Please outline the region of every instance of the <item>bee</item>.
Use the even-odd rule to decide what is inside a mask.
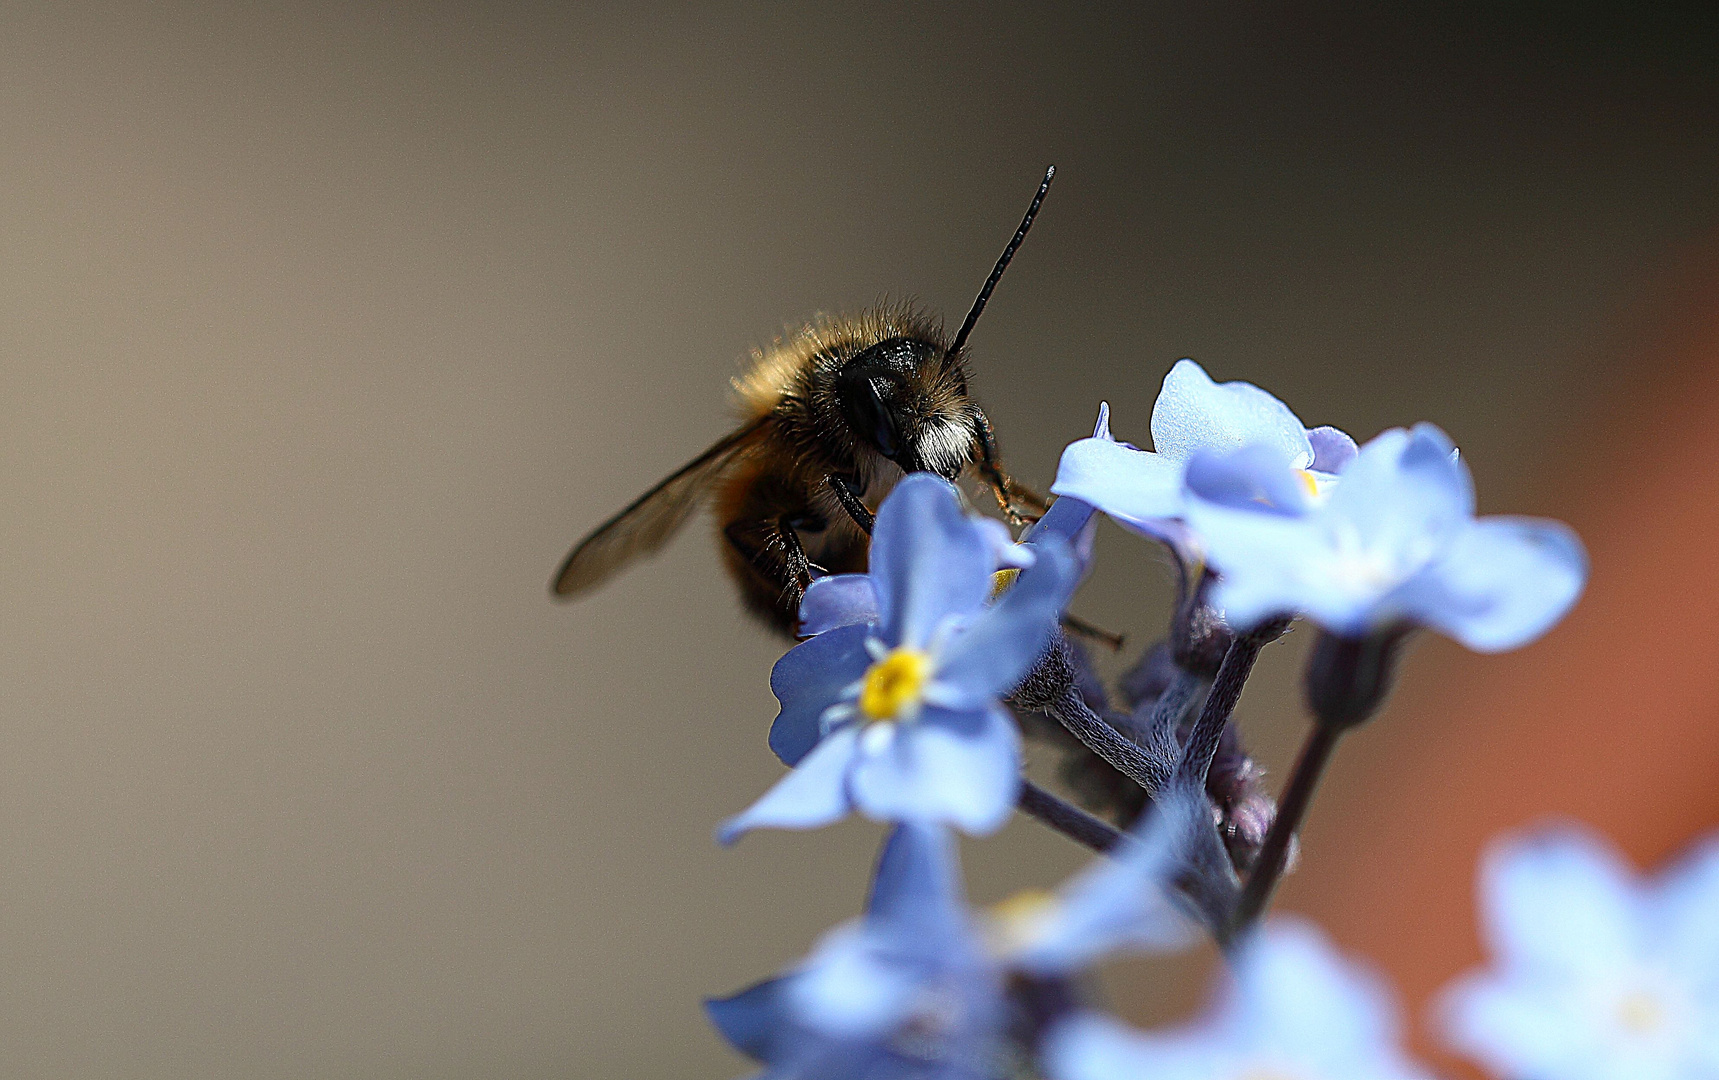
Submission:
[[[907,472],[930,471],[953,481],[970,471],[992,491],[1004,515],[1015,525],[1034,520],[1047,507],[1044,499],[1012,480],[1002,468],[989,419],[969,394],[966,343],[992,292],[1030,228],[1055,175],[1054,165],[1046,173],[1022,220],[953,339],[947,336],[940,321],[906,304],[886,304],[853,316],[822,316],[770,349],[755,351],[750,369],[734,382],[744,417],[737,428],[598,527],[572,549],[551,584],[553,595],[568,599],[595,589],[628,565],[662,548],[708,498],[713,500],[722,555],[748,609],[778,630],[793,636],[802,595],[817,575],[865,571],[875,507]]]

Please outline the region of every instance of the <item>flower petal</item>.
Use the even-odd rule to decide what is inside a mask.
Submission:
[[[933,939],[941,932],[949,932],[964,921],[964,900],[952,835],[942,825],[908,820],[894,827],[880,854],[867,903],[867,916],[872,922],[915,931],[921,939]]]
[[[1435,426],[1422,423],[1407,431],[1393,428],[1370,441],[1347,468],[1324,506],[1326,520],[1348,524],[1368,548],[1398,550],[1425,546],[1429,551],[1446,543],[1473,518],[1474,504],[1472,482],[1466,465],[1453,453],[1454,447],[1447,436]]]
[[[1303,424],[1284,403],[1259,387],[1244,382],[1216,383],[1192,360],[1182,359],[1167,374],[1150,419],[1155,451],[1171,462],[1186,462],[1199,450],[1227,450],[1258,443],[1271,445],[1297,468],[1310,467],[1315,455]]]
[[[1299,516],[1312,508],[1313,500],[1303,472],[1282,455],[1278,448],[1265,444],[1253,444],[1236,450],[1225,452],[1203,451],[1196,453],[1188,463],[1184,481],[1188,494],[1230,508]]]
[[[845,625],[798,644],[778,660],[771,672],[770,685],[782,707],[769,732],[769,746],[786,765],[797,765],[824,736],[821,719],[826,709],[841,699],[842,691],[863,676],[871,661],[864,645],[873,628],[866,625]]]
[[[815,579],[803,596],[800,611],[799,637],[813,637],[836,627],[880,621],[878,599],[871,577],[865,574],[838,574]]]
[[[883,1037],[909,1017],[921,989],[921,974],[913,965],[899,962],[865,923],[848,923],[827,934],[787,990],[788,1005],[798,1019],[820,1032],[839,1039],[865,1039]]]
[[[1033,547],[1038,558],[998,600],[950,639],[937,658],[936,680],[940,704],[962,710],[978,710],[1015,687],[1042,654],[1078,581],[1079,568],[1067,545],[1056,537],[1048,537]]]
[[[707,1016],[720,1035],[736,1050],[760,1062],[768,1062],[775,1058],[781,1041],[787,1034],[786,1028],[791,1022],[785,1011],[784,992],[790,977],[780,977],[764,981],[726,998],[709,998],[703,1002]]]
[[[1212,1040],[1182,1034],[1148,1033],[1134,1031],[1111,1017],[1088,1011],[1078,1012],[1056,1024],[1047,1034],[1041,1053],[1048,1080],[1122,1080],[1126,1078],[1149,1078],[1153,1080],[1207,1080],[1224,1074],[1220,1071],[1232,1056]]]
[[[948,822],[974,835],[993,832],[1008,819],[1019,789],[1020,738],[1012,719],[996,705],[977,713],[960,713],[929,706],[915,722],[899,724],[889,745],[859,753],[849,782],[854,804],[870,818],[889,821]]]
[[[717,838],[723,844],[731,844],[747,831],[760,827],[803,829],[820,827],[845,817],[852,807],[848,791],[848,772],[854,763],[858,730],[850,723],[834,731],[814,748],[803,760],[748,809],[724,822],[718,829]]]
[[[1191,944],[1194,926],[1169,895],[1170,884],[1184,868],[1180,858],[1182,815],[1161,813],[1156,798],[1144,837],[1129,840],[1124,850],[1095,861],[1061,888],[1053,906],[1029,923],[1025,936],[1015,941],[1009,958],[1013,965],[1036,974],[1051,975],[1073,972],[1116,950],[1165,951]],[[1211,832],[1209,813],[1199,824]],[[1200,791],[1201,810],[1207,806]]]
[[[1494,846],[1483,861],[1480,886],[1484,935],[1503,968],[1544,973],[1560,978],[1587,973],[1607,973],[1622,970],[1637,953],[1644,906],[1631,869],[1611,850],[1587,833],[1571,826],[1559,826],[1528,836],[1513,837]]]
[[[990,594],[994,567],[993,549],[982,527],[963,511],[959,493],[951,483],[929,473],[912,473],[901,481],[879,507],[870,554],[870,573],[877,593],[883,639],[890,644],[921,647],[947,617],[971,615],[982,609]]]
[[[1663,875],[1652,898],[1653,924],[1661,929],[1668,963],[1710,985],[1719,984],[1719,833],[1708,837]]]
[[[1275,919],[1239,955],[1233,1018],[1251,1043],[1307,1068],[1315,1076],[1384,1078],[1412,1075],[1414,1071],[1396,1050],[1397,1024],[1394,998],[1380,978],[1337,952],[1323,935],[1310,924],[1292,919]]]
[[[1182,465],[1163,456],[1107,440],[1092,438],[1073,442],[1063,451],[1051,493],[1077,499],[1127,525],[1138,526],[1156,519],[1179,517],[1182,509]]]
[[[1491,516],[1476,521],[1461,531],[1441,559],[1407,584],[1397,602],[1411,620],[1437,629],[1477,651],[1494,652],[1518,647],[1542,635],[1565,615],[1582,592],[1588,572],[1584,547],[1571,529],[1556,521]]]
[[[1314,455],[1312,463],[1308,467],[1315,471],[1330,474],[1340,473],[1354,460],[1358,452],[1358,446],[1353,438],[1338,428],[1327,425],[1307,430],[1307,436]]]

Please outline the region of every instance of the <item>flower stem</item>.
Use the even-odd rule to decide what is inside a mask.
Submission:
[[[1124,834],[1114,826],[1074,806],[1023,777],[1017,805],[1020,810],[1055,830],[1096,851],[1109,852],[1120,842]]]
[[[1152,795],[1162,787],[1170,774],[1166,763],[1155,760],[1140,746],[1123,735],[1089,707],[1076,687],[1071,682],[1045,709],[1085,746]]]
[[[1260,917],[1268,904],[1286,866],[1290,845],[1305,815],[1323,772],[1344,729],[1316,722],[1304,743],[1278,810],[1232,916],[1229,938],[1238,940]]]
[[[1249,633],[1236,637],[1228,647],[1205,701],[1179,757],[1177,770],[1183,776],[1203,784],[1210,770],[1224,731],[1262,648],[1282,634],[1287,625],[1287,619],[1268,623]]]

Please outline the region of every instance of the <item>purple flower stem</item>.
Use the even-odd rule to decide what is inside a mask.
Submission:
[[[1162,787],[1169,777],[1168,763],[1156,761],[1140,746],[1125,736],[1090,708],[1072,681],[1045,709],[1085,746],[1152,795]]]
[[[1269,622],[1246,634],[1236,637],[1228,647],[1208,695],[1184,745],[1177,766],[1178,773],[1203,785],[1210,770],[1223,734],[1262,647],[1282,635],[1288,624],[1288,619]]]
[[[1074,806],[1023,777],[1017,805],[1020,810],[1053,829],[1098,852],[1108,852],[1121,842],[1124,833],[1112,825]]]
[[[1304,818],[1318,784],[1344,729],[1334,725],[1315,723],[1302,747],[1278,810],[1230,920],[1229,940],[1240,940],[1264,912],[1283,873],[1292,839]]]

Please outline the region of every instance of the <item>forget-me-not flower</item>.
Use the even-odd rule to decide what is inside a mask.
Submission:
[[[930,1080],[976,1080],[997,1075],[1005,1015],[1001,972],[988,956],[962,895],[951,835],[939,825],[898,825],[885,846],[864,918],[831,931],[798,969],[706,1006],[712,1021],[730,1045],[765,1064],[768,1080],[844,1080],[886,1076]]]
[[[1184,547],[1187,539],[1171,522],[1184,516],[1183,476],[1188,463],[1201,451],[1228,451],[1255,444],[1267,445],[1302,474],[1309,485],[1325,485],[1355,457],[1355,442],[1336,428],[1307,429],[1283,402],[1256,386],[1243,382],[1215,383],[1195,361],[1183,358],[1168,372],[1154,406],[1150,426],[1155,450],[1149,452],[1114,440],[1104,422],[1094,436],[1071,444],[1062,455],[1052,493],[1081,499],[1130,529]]]
[[[1429,424],[1408,430],[1389,430],[1368,443],[1344,470],[1341,483],[1321,494],[1298,479],[1303,470],[1274,447],[1254,445],[1226,455],[1202,454],[1188,467],[1186,517],[1201,537],[1210,565],[1221,575],[1209,599],[1238,631],[1286,614],[1304,615],[1339,637],[1356,638],[1411,625],[1432,627],[1481,652],[1519,647],[1544,633],[1570,609],[1586,579],[1586,554],[1573,532],[1557,521],[1514,517],[1475,517],[1471,475],[1445,433]]]
[[[1020,737],[1013,719],[997,699],[1014,688],[1042,654],[1076,582],[1077,566],[1065,543],[1051,536],[1033,547],[1032,566],[991,604],[999,552],[991,526],[963,512],[956,488],[932,474],[913,474],[901,481],[879,509],[869,557],[878,619],[831,628],[791,649],[775,666],[770,683],[783,707],[771,730],[770,747],[794,769],[748,809],[722,825],[718,836],[727,843],[753,827],[812,828],[833,822],[856,810],[877,820],[948,822],[974,834],[993,831],[1007,819],[1019,789]]]
[[[1536,835],[1508,840],[1490,851],[1480,875],[1483,927],[1494,961],[1492,969],[1467,976],[1446,993],[1442,1012],[1453,1045],[1503,1075],[1534,1080],[1706,1080],[1719,1075],[1719,836],[1711,839],[1657,880],[1640,880],[1618,855],[1592,836],[1572,827],[1559,827]]]
[[[1181,1029],[1142,1034],[1095,1013],[1079,1013],[1051,1031],[1042,1055],[1046,1074],[1054,1080],[1403,1080],[1426,1075],[1398,1049],[1395,1007],[1380,981],[1343,960],[1316,930],[1302,923],[1282,921],[1271,923],[1241,948],[1227,992],[1205,1018]]]
[[[1180,870],[1179,853],[1187,815],[1172,813],[1111,858],[1100,859],[1053,894],[1021,894],[981,915],[971,910],[962,896],[952,836],[944,826],[910,823],[897,826],[885,845],[864,917],[830,932],[806,961],[788,973],[706,1006],[711,1019],[731,1045],[766,1064],[770,1080],[863,1077],[977,1078],[1010,1075],[1021,1048],[1010,1045],[1005,1028],[1011,975],[1061,978],[1118,949],[1158,951],[1185,945],[1192,925],[1171,899],[1166,884]]]

